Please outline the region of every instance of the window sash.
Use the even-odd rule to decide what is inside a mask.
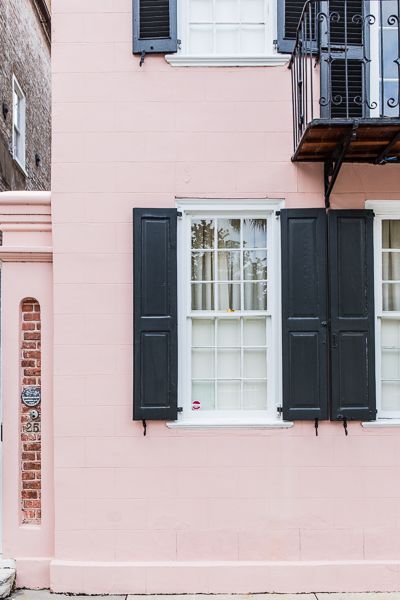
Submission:
[[[207,0],[211,6],[210,16],[199,19],[191,19],[191,0],[182,0],[178,17],[178,28],[181,41],[180,53],[185,56],[202,57],[242,57],[269,56],[275,53],[273,41],[276,37],[276,0],[260,0],[263,4],[263,20],[256,19],[247,21],[242,18],[240,4],[247,0],[236,0],[238,8],[236,18],[216,19],[216,4],[219,0]],[[235,50],[222,48],[218,51],[218,35],[228,31],[229,27],[235,27],[237,37]],[[262,31],[263,39],[262,48],[246,49],[245,33],[249,31],[250,39],[254,40],[254,27]],[[204,44],[197,49],[192,48],[196,28],[198,33],[205,32],[208,26],[208,48]]]
[[[25,169],[25,162],[26,158],[25,153],[25,131],[26,125],[25,121],[26,117],[26,100],[21,88],[17,80],[14,75],[13,80],[13,138],[12,142],[14,159],[18,162],[23,169]]]
[[[383,247],[383,238],[382,234],[383,222],[387,220],[396,220],[400,221],[400,211],[398,215],[392,213],[376,215],[375,220],[375,293],[376,319],[376,391],[378,418],[400,419],[400,395],[399,398],[399,408],[395,410],[384,408],[383,385],[390,383],[390,378],[386,377],[384,372],[386,368],[384,364],[384,352],[393,351],[396,349],[387,347],[383,344],[383,326],[391,321],[400,323],[400,311],[396,311],[384,310],[383,293],[383,286],[395,283],[395,281],[383,279],[383,256],[386,254],[400,254],[400,249],[391,249]]]
[[[183,216],[179,225],[180,230],[178,255],[181,261],[179,269],[179,298],[180,306],[179,313],[184,316],[180,321],[179,339],[185,341],[180,343],[180,371],[179,398],[183,411],[180,417],[186,421],[199,422],[205,421],[215,423],[228,421],[233,423],[274,421],[282,419],[277,412],[277,406],[281,404],[280,387],[280,312],[277,308],[280,301],[280,268],[278,247],[279,237],[279,222],[275,217],[274,212],[268,206],[262,211],[242,210],[225,200],[223,210],[217,210],[220,206],[217,200],[215,210],[182,208]],[[268,231],[268,248],[267,259],[268,279],[271,283],[268,295],[268,311],[258,311],[238,310],[230,314],[226,311],[210,310],[192,310],[191,303],[191,221],[192,217],[204,219],[227,218],[242,218],[266,219]],[[265,410],[248,409],[226,410],[192,410],[192,323],[199,319],[221,320],[253,318],[264,318],[269,332],[267,339],[267,374],[266,378],[268,406]],[[253,379],[237,375],[236,379],[240,384],[242,392],[245,380]],[[244,345],[238,348],[241,362],[246,349]],[[212,379],[215,387],[223,377],[218,378],[215,371]],[[215,339],[214,352],[220,349]],[[257,376],[254,380],[260,380]]]

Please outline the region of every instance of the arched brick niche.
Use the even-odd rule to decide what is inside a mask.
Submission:
[[[32,524],[39,525],[41,521],[41,406],[40,402],[41,394],[41,310],[39,302],[33,298],[23,298],[20,307],[20,400],[20,436],[21,520],[22,524]]]

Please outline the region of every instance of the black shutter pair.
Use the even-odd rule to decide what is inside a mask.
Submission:
[[[325,209],[281,210],[282,242],[282,304],[283,326],[283,416],[288,420],[326,419],[337,420],[376,420],[375,384],[374,301],[373,211],[365,210],[333,210],[326,213]]]
[[[164,53],[177,51],[177,0],[133,0],[133,53]]]

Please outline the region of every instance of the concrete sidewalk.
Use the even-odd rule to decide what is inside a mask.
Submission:
[[[97,600],[101,599],[110,600],[211,600],[212,595],[217,600],[400,600],[400,592],[386,593],[334,593],[330,594],[326,593],[306,594],[249,594],[229,595],[225,594],[215,595],[194,594],[182,595],[149,595],[145,596],[141,595],[97,596],[75,596],[60,594],[53,594],[48,591],[17,590],[11,595],[10,599],[15,600]]]

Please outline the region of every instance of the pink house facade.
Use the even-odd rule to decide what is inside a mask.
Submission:
[[[307,5],[298,32],[292,68],[288,69],[301,8],[276,0],[161,0],[154,16],[151,3],[127,0],[53,0],[53,105],[52,188],[51,193],[0,193],[1,265],[3,461],[3,558],[16,560],[18,587],[51,588],[54,592],[124,594],[374,591],[400,591],[400,226],[399,135],[398,74],[392,68],[398,55],[399,8],[397,1],[334,3],[314,13],[315,1]]]

